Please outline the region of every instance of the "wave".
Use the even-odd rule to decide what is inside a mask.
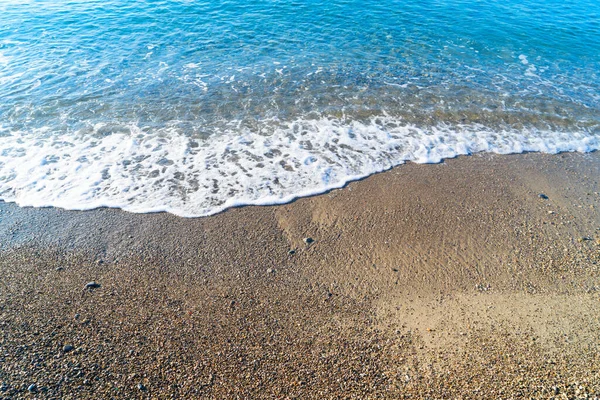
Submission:
[[[178,130],[176,124],[149,132],[134,124],[118,126],[99,124],[75,134],[52,134],[50,128],[41,128],[34,132],[0,132],[0,199],[23,206],[51,206],[75,210],[82,210],[103,207],[119,208],[136,213],[167,212],[184,217],[208,216],[232,207],[247,205],[271,205],[289,202],[297,198],[321,193],[343,186],[347,183],[410,161],[418,163],[438,163],[444,159],[481,152],[505,154],[532,151],[550,153],[569,151],[589,152],[599,149],[600,141],[592,128],[561,130],[545,130],[537,128],[492,128],[477,124],[439,124],[428,127],[418,126],[384,114],[360,121],[337,118],[299,119],[285,123],[276,119],[261,121],[263,134],[240,125],[203,138],[190,137]]]

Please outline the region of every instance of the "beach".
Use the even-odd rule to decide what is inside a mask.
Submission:
[[[599,398],[600,386],[600,153],[582,153],[497,155],[484,153],[427,165],[409,163],[346,185],[341,189],[275,206],[234,208],[210,217],[182,218],[167,213],[135,214],[116,209],[70,211],[54,208],[21,208],[11,203],[0,203],[0,398],[96,399],[101,398],[317,398]]]
[[[0,1],[0,399],[518,399],[600,399],[600,25],[600,1],[570,2],[533,0],[494,2],[454,0],[434,2],[384,0],[308,2],[264,1],[68,1]]]

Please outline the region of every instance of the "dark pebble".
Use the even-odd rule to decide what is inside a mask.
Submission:
[[[304,241],[306,244],[310,244],[314,242],[314,239],[309,237],[305,238],[304,237]]]
[[[74,348],[72,345],[65,345],[63,348],[63,352],[65,352],[66,353],[71,351],[75,349]]]
[[[0,390],[1,392],[5,392],[7,391],[9,387],[6,383],[2,383],[1,387],[0,385]]]
[[[296,251],[292,249],[293,250],[289,250],[288,253],[289,255],[293,255],[297,252]]]
[[[146,389],[146,388],[143,384],[139,383],[137,386],[138,389],[142,391],[145,391]]]
[[[37,386],[36,384],[32,384],[28,387],[28,391],[32,393],[37,391]]]
[[[542,199],[547,200],[548,198],[548,196],[542,193],[538,194],[538,197]]]
[[[102,286],[94,281],[91,282],[88,282],[85,287],[87,289],[92,289],[99,288]]]
[[[63,271],[64,269],[64,267],[58,267],[54,270],[59,271]]]

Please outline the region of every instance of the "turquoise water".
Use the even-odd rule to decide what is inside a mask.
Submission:
[[[41,1],[2,1],[0,9],[0,198],[24,205],[50,205],[76,209],[110,206],[140,212],[165,210],[184,216],[207,215],[239,204],[272,204],[323,191],[406,161],[438,162],[443,158],[483,151],[505,153],[527,151],[590,151],[598,148],[600,131],[600,3],[593,1],[326,1]]]

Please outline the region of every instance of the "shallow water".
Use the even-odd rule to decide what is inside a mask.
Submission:
[[[75,209],[109,206],[139,212],[166,210],[183,216],[209,215],[234,205],[278,203],[341,186],[346,182],[410,160],[436,163],[445,158],[482,151],[505,153],[528,151],[592,151],[600,145],[600,4],[594,1],[359,1],[101,1],[8,1],[0,4],[0,198],[24,205],[50,205]]]

